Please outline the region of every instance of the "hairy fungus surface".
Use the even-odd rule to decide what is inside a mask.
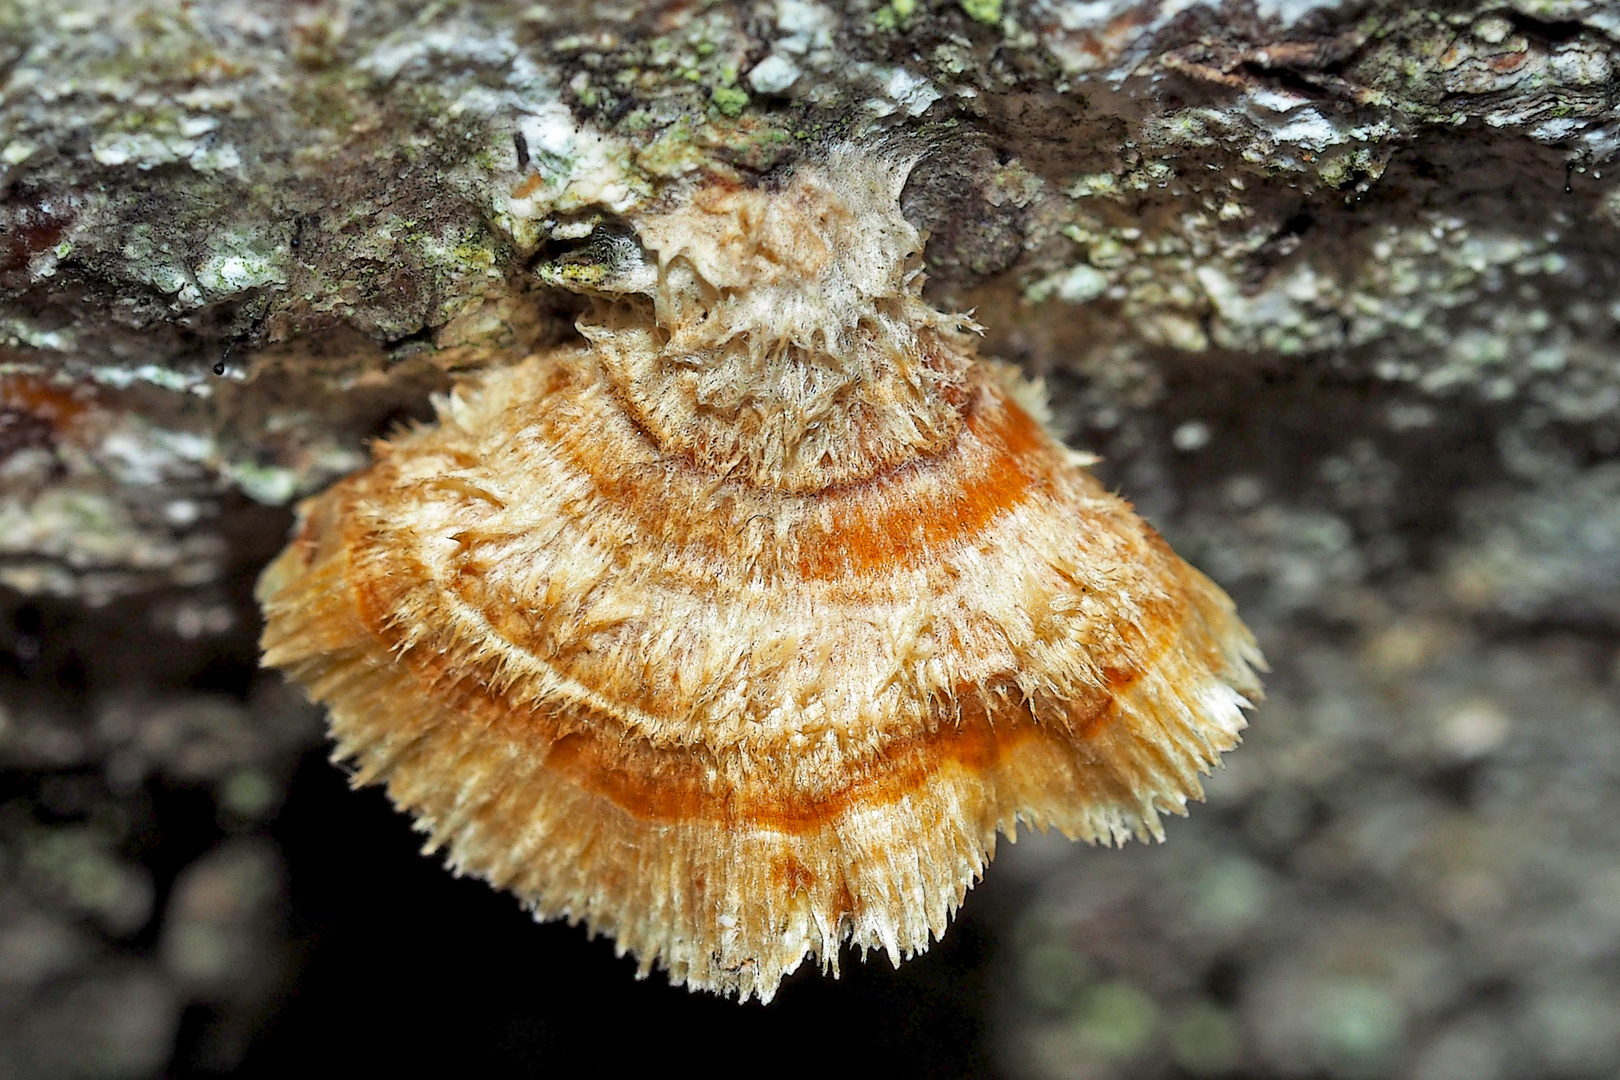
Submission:
[[[1201,795],[1199,776],[1237,743],[1261,656],[1225,594],[1184,561],[1031,415],[1029,386],[976,355],[969,321],[935,311],[921,300],[920,236],[897,209],[904,166],[847,149],[767,190],[709,178],[632,219],[635,234],[594,248],[593,260],[547,271],[604,297],[579,327],[586,340],[469,380],[438,404],[439,422],[379,444],[374,465],[304,504],[295,540],[262,577],[265,663],[283,669],[329,709],[339,757],[356,763],[355,783],[382,782],[453,866],[517,893],[541,917],[581,921],[680,984],[765,1000],[807,956],[834,970],[843,941],[899,959],[927,948],[1017,822],[1094,842],[1163,835],[1158,817]]]

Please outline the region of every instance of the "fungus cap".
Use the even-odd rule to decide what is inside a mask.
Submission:
[[[1237,744],[1262,657],[1224,593],[1179,557],[1025,408],[1031,387],[976,355],[969,322],[937,312],[921,300],[920,237],[897,210],[904,165],[846,149],[770,191],[712,178],[631,219],[640,245],[591,281],[606,298],[579,326],[586,341],[473,377],[437,403],[438,422],[378,444],[373,466],[301,505],[297,536],[262,576],[265,664],[281,668],[328,708],[337,757],[355,763],[354,783],[381,783],[455,868],[514,892],[541,917],[582,921],[678,984],[766,1000],[807,957],[836,972],[842,943],[884,951],[896,965],[937,938],[1006,833],[1021,823],[1097,843],[1162,836],[1161,813],[1182,813],[1219,755]]]

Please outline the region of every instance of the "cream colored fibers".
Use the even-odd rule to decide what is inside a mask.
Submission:
[[[977,356],[969,320],[936,312],[921,299],[921,237],[898,210],[904,165],[848,148],[768,189],[707,175],[631,220],[636,236],[607,261],[550,271],[603,297],[579,326],[585,341],[480,374],[437,403],[438,423],[378,444],[373,466],[301,505],[298,535],[261,578],[265,656],[328,707],[338,758],[354,763],[356,783],[382,783],[452,866],[516,893],[539,917],[577,920],[686,986],[766,1000],[808,956],[836,974],[841,943],[884,951],[894,963],[927,948],[1018,822],[1096,843],[1162,835],[1159,817],[1201,796],[1199,777],[1237,744],[1262,658],[1224,593],[1180,558],[1019,404],[1031,388]]]

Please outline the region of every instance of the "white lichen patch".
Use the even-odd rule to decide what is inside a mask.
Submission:
[[[1342,0],[1259,0],[1256,4],[1256,14],[1263,20],[1276,22],[1284,26],[1290,26],[1306,16],[1319,11],[1335,10],[1341,6]]]
[[[301,485],[298,473],[294,469],[248,461],[232,461],[223,464],[221,471],[233,484],[254,500],[267,505],[284,505],[298,493]]]
[[[19,165],[27,160],[38,150],[38,145],[31,140],[19,138],[9,141],[0,153],[0,161],[9,166]]]
[[[13,317],[0,319],[0,342],[12,348],[24,347],[51,352],[62,352],[70,350],[74,346],[75,336],[72,328],[45,329],[24,318]],[[0,375],[5,373],[13,366],[0,362]],[[29,366],[23,365],[17,370],[30,370]]]
[[[1401,136],[1401,128],[1386,120],[1358,124],[1298,94],[1260,86],[1243,93],[1231,107],[1199,106],[1145,119],[1142,127],[1154,146],[1177,150],[1189,147],[1226,147],[1236,151],[1243,160],[1269,170],[1312,173],[1330,186],[1341,186],[1353,172],[1364,178],[1380,174],[1389,151],[1383,148]]]
[[[828,70],[836,61],[835,36],[841,21],[836,12],[826,5],[802,0],[778,0],[776,7],[776,20],[779,36],[774,42],[774,48],[778,52],[801,58],[804,63],[817,70]]]
[[[1224,347],[1257,347],[1289,355],[1328,347],[1342,340],[1341,324],[1331,303],[1338,293],[1335,282],[1320,279],[1312,267],[1303,265],[1272,287],[1255,294],[1245,294],[1218,266],[1206,265],[1199,268],[1196,277],[1204,287],[1218,317],[1213,330],[1214,341]]]
[[[891,69],[876,68],[874,74],[886,96],[886,100],[880,99],[875,110],[881,116],[898,111],[913,117],[919,116],[943,95],[929,80],[902,67]]]
[[[91,156],[99,164],[110,167],[132,166],[144,170],[183,161],[200,172],[210,173],[240,168],[240,154],[233,145],[202,137],[188,137],[181,128],[169,132],[140,130],[107,132],[97,137],[92,143]]]
[[[524,250],[533,250],[546,235],[546,219],[553,215],[597,207],[623,213],[652,191],[646,178],[634,167],[630,148],[624,142],[576,121],[568,108],[557,101],[534,106],[515,121],[531,159],[524,168],[497,172],[492,178],[491,200],[494,222]]]
[[[1074,304],[1084,304],[1104,296],[1112,282],[1108,275],[1092,266],[1082,263],[1041,280],[1027,288],[1024,293],[1025,298],[1032,303],[1040,303],[1051,298]]]
[[[71,454],[59,459],[71,477],[42,490],[29,483],[13,484],[0,498],[0,584],[25,594],[73,596],[95,606],[159,582],[190,586],[214,579],[220,572],[226,545],[216,534],[195,531],[176,535],[171,524],[142,500],[139,487],[108,487],[105,481],[115,477],[84,456]]]
[[[780,94],[789,89],[799,78],[802,73],[797,64],[783,54],[774,53],[750,70],[747,77],[749,83],[756,92],[763,94]]]
[[[383,79],[394,79],[413,68],[423,68],[449,60],[467,65],[505,67],[519,51],[510,34],[506,32],[492,33],[472,20],[457,18],[438,22],[425,30],[419,25],[409,26],[387,37],[356,64],[357,68]]]
[[[1126,314],[1143,340],[1184,349],[1204,347],[1204,332],[1196,318],[1206,312],[1209,341],[1226,349],[1294,355],[1361,355],[1370,375],[1441,397],[1464,393],[1492,402],[1528,396],[1550,415],[1571,422],[1590,422],[1620,407],[1620,380],[1602,342],[1582,337],[1550,315],[1547,304],[1558,295],[1573,267],[1557,249],[1557,234],[1536,237],[1472,227],[1457,219],[1435,215],[1409,227],[1390,227],[1368,236],[1358,258],[1349,263],[1299,262],[1270,276],[1260,287],[1241,285],[1219,259],[1188,263],[1183,256],[1161,254],[1152,260],[1153,271],[1118,287]],[[1096,237],[1074,230],[1091,243],[1091,264],[1121,245],[1107,236]],[[1059,296],[1060,273],[1025,292],[1031,300]],[[1209,223],[1187,220],[1188,237],[1197,247]],[[1190,300],[1179,275],[1187,272],[1196,291]]]
[[[92,368],[88,374],[95,383],[116,389],[124,389],[142,383],[177,392],[184,392],[205,397],[209,395],[208,374],[199,371],[181,370],[173,367],[150,364],[142,364],[131,367],[108,365]]]
[[[1291,110],[1282,122],[1265,128],[1278,145],[1296,146],[1311,151],[1320,151],[1347,140],[1348,136],[1341,128],[1313,106],[1307,105]]]
[[[95,449],[99,466],[121,484],[132,486],[151,486],[169,482],[198,480],[208,477],[207,464],[217,456],[217,448],[213,438],[199,433],[167,429],[131,421],[110,432]]]
[[[251,238],[237,233],[219,238],[220,248],[196,268],[195,279],[209,294],[228,295],[263,286],[285,283],[286,277],[274,255],[255,248]]]
[[[180,264],[180,257],[169,244],[162,240],[157,223],[141,222],[131,227],[119,252],[124,261],[123,272],[129,279],[143,283],[172,298],[175,305],[182,310],[194,308],[202,302],[203,294],[190,269]]]

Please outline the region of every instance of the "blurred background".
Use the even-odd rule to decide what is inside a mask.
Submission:
[[[583,1053],[604,1069],[773,1068],[819,1053],[850,1074],[1060,1080],[1159,1078],[1620,1078],[1620,223],[1620,21],[1599,0],[1098,0],[752,0],[618,4],[0,1],[0,1077],[280,1076],[302,1067],[565,1076]],[[327,758],[320,714],[258,664],[254,577],[287,539],[294,501],[364,463],[368,440],[416,418],[462,372],[565,339],[580,300],[539,286],[533,267],[584,242],[614,214],[699,168],[764,184],[832,139],[891,137],[920,149],[902,207],[928,233],[929,299],[986,325],[984,351],[1045,379],[1062,436],[1105,459],[1096,471],[1235,597],[1274,667],[1246,738],[1164,844],[1093,850],[1035,834],[1005,844],[942,943],[900,969],[847,957],[838,982],[801,970],[768,1007],[672,990],[578,928],[533,922],[508,896],[446,873],[376,790],[354,792]]]

